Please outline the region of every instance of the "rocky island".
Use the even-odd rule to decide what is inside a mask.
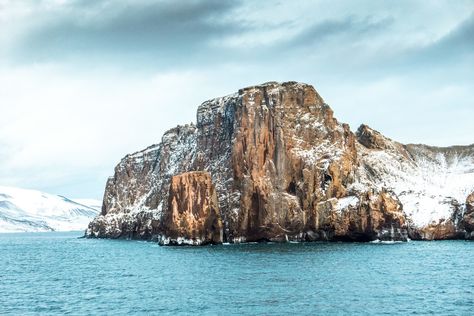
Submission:
[[[392,140],[363,124],[353,133],[349,126],[336,120],[331,109],[311,85],[294,82],[270,83],[244,88],[234,94],[206,101],[197,109],[197,123],[176,127],[166,132],[160,143],[124,157],[116,167],[114,176],[108,179],[105,190],[102,211],[88,226],[86,236],[92,238],[125,238],[155,240],[164,245],[195,245],[260,241],[342,241],[466,239],[474,239],[474,145],[441,148],[422,145],[405,145]]]

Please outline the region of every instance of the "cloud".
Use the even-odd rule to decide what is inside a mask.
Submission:
[[[210,97],[228,93],[228,87],[214,83],[212,79],[215,74],[189,71],[164,73],[140,76],[129,76],[124,72],[99,69],[80,71],[54,64],[0,70],[0,95],[2,96],[0,122],[0,184],[36,188],[66,195],[100,197],[107,176],[112,175],[115,164],[125,155],[159,142],[163,133],[169,128],[194,121],[198,104]],[[202,86],[196,85],[198,81]]]
[[[472,105],[473,77],[473,2],[461,0],[455,2],[441,0],[429,5],[422,1],[245,1],[203,1],[101,0],[95,1],[67,0],[0,1],[0,184],[35,188],[74,197],[100,197],[107,177],[121,157],[159,141],[164,131],[174,126],[195,120],[196,107],[204,100],[231,93],[242,87],[274,80],[279,81],[296,80],[312,84],[333,108],[338,119],[350,123],[353,128],[364,122],[393,138],[405,142],[425,142],[435,145],[473,142],[470,129],[474,109]]]
[[[382,32],[392,23],[392,18],[381,18],[381,19],[368,16],[361,18],[353,16],[348,16],[344,18],[336,20],[327,20],[313,24],[307,27],[286,42],[285,45],[291,47],[299,46],[310,50],[316,46],[320,46],[324,41],[334,39],[339,40],[339,45],[343,45],[350,38],[354,41],[359,41],[366,38],[372,34]]]
[[[459,23],[458,26],[430,45],[423,50],[424,56],[440,61],[444,60],[447,58],[457,58],[466,56],[466,55],[472,58],[474,54],[474,10],[469,17]]]
[[[30,2],[32,9],[14,10],[18,27],[11,32],[18,34],[6,46],[5,60],[19,64],[54,62],[79,63],[87,67],[108,64],[139,71],[167,71],[174,69],[204,68],[218,64],[235,63],[250,65],[270,65],[276,62],[289,63],[299,63],[303,54],[313,70],[337,72],[348,69],[363,69],[368,75],[370,68],[376,71],[383,64],[393,70],[404,69],[417,56],[434,56],[420,60],[420,64],[426,64],[436,57],[433,41],[421,39],[439,35],[440,30],[430,27],[435,23],[427,23],[420,28],[415,21],[434,17],[440,25],[447,19],[438,12],[416,2],[401,2],[395,6],[391,5],[383,6],[364,1],[345,3],[323,1],[290,3],[271,2],[257,3],[246,1],[193,0],[184,2],[139,0],[107,1],[54,1]],[[462,34],[449,34],[453,41],[465,45],[471,31],[467,28]],[[438,52],[456,49],[447,41],[439,45]],[[462,4],[452,5],[452,12],[458,12]],[[428,48],[434,52],[430,55],[426,52]],[[11,17],[9,25],[15,25]]]
[[[78,1],[56,6],[49,8],[45,6],[38,8],[39,20],[32,23],[10,51],[10,57],[20,63],[31,62],[48,62],[66,59],[95,60],[100,62],[115,61],[126,58],[131,62],[136,58],[138,64],[145,62],[164,66],[172,60],[176,63],[203,56],[211,40],[230,34],[241,32],[244,26],[230,22],[226,17],[239,5],[239,1],[188,1],[184,2],[166,1],[145,1],[97,1],[93,6],[85,6],[84,2]]]
[[[474,11],[466,18],[460,21],[456,21],[455,26],[450,30],[432,39],[401,48],[396,54],[389,54],[379,56],[373,60],[372,65],[384,72],[390,71],[390,73],[404,74],[411,73],[421,77],[428,74],[433,77],[427,80],[452,80],[456,81],[463,77],[470,76],[465,70],[474,67]]]

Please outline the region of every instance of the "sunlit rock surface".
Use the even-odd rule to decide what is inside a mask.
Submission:
[[[114,176],[107,181],[102,212],[90,225],[86,233],[88,237],[155,239],[163,242],[195,244],[224,242],[344,240],[355,241],[464,238],[470,217],[465,202],[468,194],[474,191],[474,146],[440,148],[418,145],[404,145],[391,140],[363,124],[354,135],[349,126],[336,121],[331,110],[311,85],[293,82],[271,83],[245,88],[234,94],[204,102],[197,110],[197,123],[174,128],[165,133],[160,144],[127,156],[116,166]],[[193,191],[207,188],[205,205],[195,199]],[[204,171],[208,180],[188,178],[195,171]],[[203,209],[190,211],[184,204]],[[203,225],[210,217],[215,225]],[[178,176],[188,173],[185,181]]]
[[[162,221],[162,234],[160,238],[160,244],[167,245],[175,245],[188,244],[192,245],[217,244],[223,242],[223,231],[216,191],[209,173],[200,171],[194,171],[185,173],[172,177],[169,192],[168,210],[164,214]]]

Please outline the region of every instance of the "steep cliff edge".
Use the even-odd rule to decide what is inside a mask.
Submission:
[[[463,202],[474,189],[474,165],[472,148],[438,149],[421,145],[403,145],[393,141],[364,125],[354,135],[347,124],[341,124],[333,116],[333,112],[312,86],[295,82],[271,83],[245,88],[232,95],[204,102],[197,110],[197,124],[177,127],[165,133],[160,144],[127,156],[116,166],[114,176],[107,181],[102,212],[89,226],[86,235],[90,237],[111,238],[127,237],[145,239],[171,240],[178,244],[185,241],[192,244],[272,240],[278,241],[293,240],[406,240],[409,233],[412,238],[457,238],[466,232],[461,224],[466,208]],[[446,174],[454,170],[458,173],[454,177],[465,175],[463,183],[444,194],[442,185],[436,193],[435,213],[428,203],[434,194],[426,185],[439,185],[429,173],[442,170]],[[172,177],[195,171],[205,171],[210,180],[188,178],[185,182]],[[451,222],[454,228],[451,233],[436,233],[425,229],[435,224],[448,227]],[[202,189],[206,204],[190,192]],[[211,217],[214,224],[203,225]],[[465,168],[460,168],[460,160]]]

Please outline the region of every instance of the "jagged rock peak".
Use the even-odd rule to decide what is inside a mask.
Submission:
[[[183,125],[179,125],[166,131],[163,135],[160,143],[151,145],[142,150],[126,155],[122,160],[126,160],[132,158],[142,158],[148,154],[152,153],[160,149],[163,143],[166,143],[174,139],[179,137],[184,134],[193,134],[196,130],[196,125],[193,123]]]
[[[298,90],[304,90],[308,89],[316,93],[320,103],[324,103],[323,99],[317,93],[313,86],[308,84],[294,81],[282,82],[271,81],[262,84],[249,86],[238,90],[239,95],[245,94],[247,92],[255,90],[264,90],[270,92],[276,90],[289,90],[287,89],[293,90],[297,89]]]
[[[359,143],[370,149],[385,149],[393,147],[392,140],[384,136],[379,132],[375,130],[364,124],[359,126],[356,132],[356,136]]]
[[[321,97],[314,88],[314,87],[308,84],[291,81],[282,83],[274,82],[268,82],[263,84],[246,87],[238,90],[238,92],[221,97],[211,99],[204,102],[198,107],[197,114],[197,126],[205,126],[212,123],[215,116],[220,115],[224,118],[231,120],[236,108],[228,105],[242,106],[242,102],[238,102],[245,99],[252,105],[271,107],[283,99],[285,94],[293,94],[295,98],[300,99],[291,104],[296,105],[300,105],[308,103],[309,101],[318,106],[323,106],[329,108]],[[264,102],[255,102],[254,98],[261,93]]]

